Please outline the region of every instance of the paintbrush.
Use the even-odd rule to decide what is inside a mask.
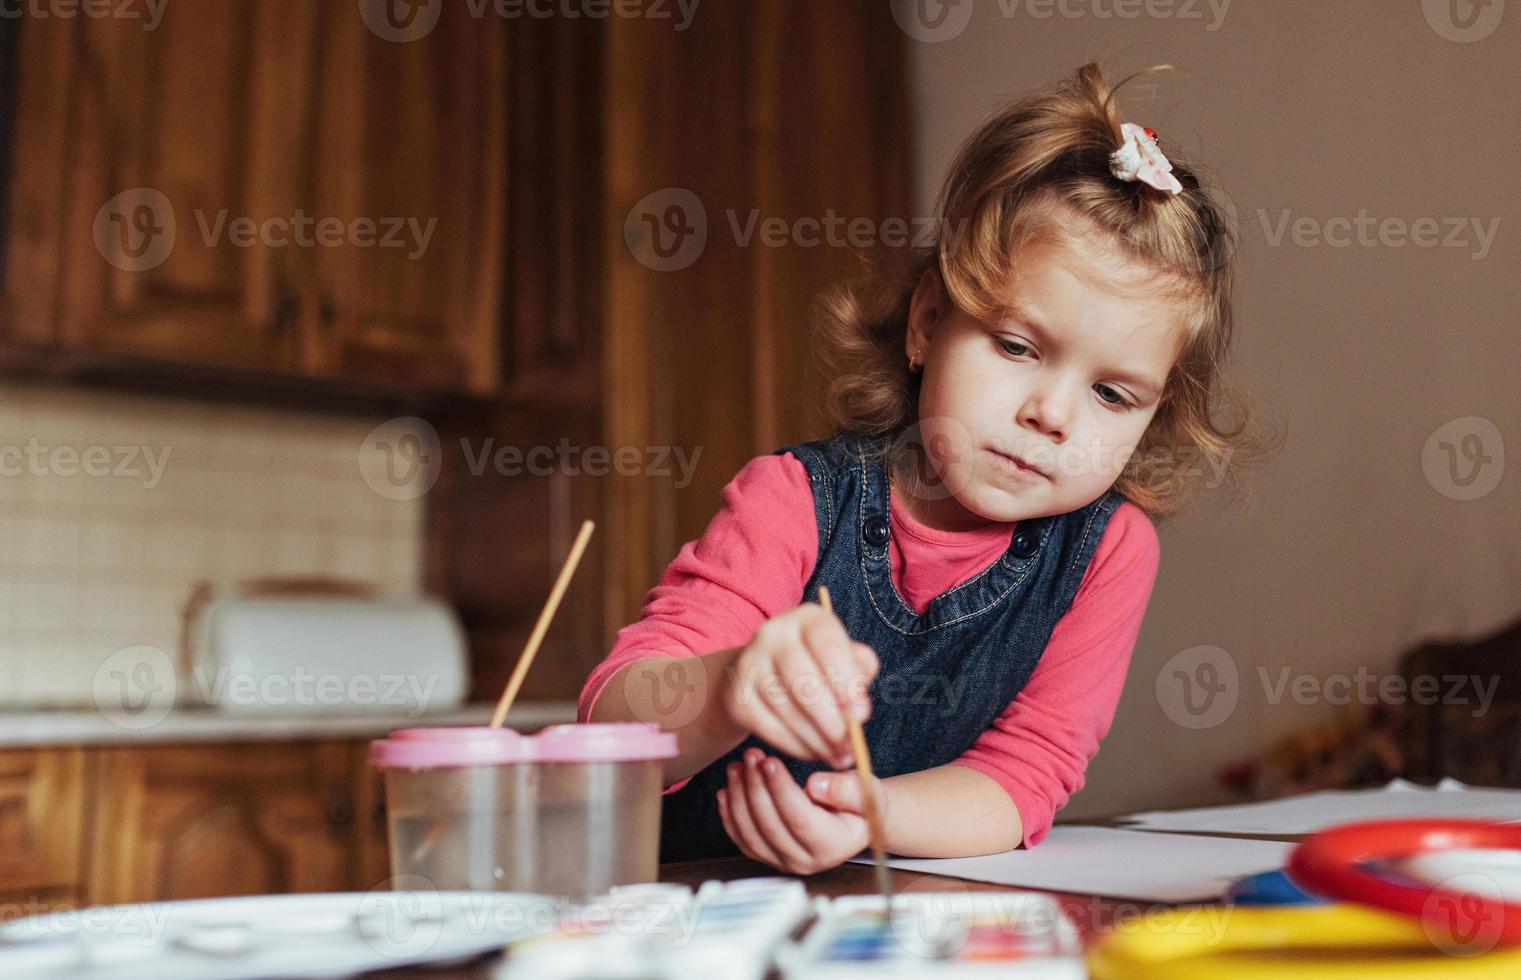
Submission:
[[[594,521],[584,520],[524,648],[490,719],[490,728],[502,727],[509,712],[586,548],[595,527]],[[450,823],[446,817],[434,822],[413,854],[413,865],[420,863],[443,835]]]
[[[887,863],[878,800],[878,782],[873,773],[869,752],[861,723],[848,714],[846,719],[856,765],[862,785],[865,816],[869,830],[869,841],[873,856],[878,887],[883,900],[884,922],[893,905],[890,873]],[[833,613],[828,587],[819,586],[819,602],[824,610]]]

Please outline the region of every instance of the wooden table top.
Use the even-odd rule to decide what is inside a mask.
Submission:
[[[1086,894],[1045,892],[1057,900],[1080,930],[1086,942],[1100,930],[1168,905],[1110,899]],[[660,867],[660,881],[686,884],[695,887],[708,880],[733,880],[739,878],[778,875],[774,868],[740,857],[667,863]],[[803,879],[810,895],[829,897],[876,893],[875,871],[870,864],[846,864]],[[922,891],[1033,891],[933,874],[893,869],[892,881],[895,894]],[[476,963],[453,969],[402,969],[383,971],[367,975],[372,980],[489,980],[501,957],[494,955]]]

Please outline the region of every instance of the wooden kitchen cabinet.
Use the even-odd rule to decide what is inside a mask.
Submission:
[[[194,0],[168,6],[154,30],[113,18],[19,18],[0,26],[16,33],[9,195],[11,203],[0,330],[10,343],[94,364],[213,369],[404,391],[489,393],[497,386],[505,171],[505,27],[452,9],[424,39],[398,45],[370,33],[355,6],[292,0]]]
[[[503,217],[506,182],[506,32],[498,22],[473,20],[463,6],[446,8],[425,39],[397,44],[374,35],[349,5],[323,5],[323,44],[318,75],[312,168],[312,212],[325,216],[352,216],[375,223],[374,243],[358,239],[311,250],[311,269],[300,300],[305,369],[319,376],[488,393],[498,384]]]
[[[16,82],[21,110],[14,134],[12,245],[7,280],[19,302],[12,317],[18,334],[71,352],[227,367],[288,371],[296,366],[294,290],[302,256],[293,248],[239,247],[232,233],[236,218],[291,215],[298,206],[306,162],[302,142],[312,123],[312,108],[304,95],[314,71],[313,7],[302,0],[228,0],[175,6],[152,32],[108,18],[28,19],[20,22]],[[38,267],[56,268],[56,276],[32,278]]]
[[[11,914],[24,914],[78,901],[83,838],[85,754],[78,748],[54,749],[19,749],[0,751],[0,908]]]
[[[86,899],[91,904],[150,901],[244,894],[351,890],[355,885],[355,808],[353,746],[347,743],[272,743],[255,745],[115,747],[92,750],[90,777],[95,793]]]
[[[265,742],[244,744],[53,747],[0,750],[0,920],[86,904],[127,903],[261,893],[365,891],[385,884],[390,876],[383,780],[368,762],[369,740],[337,742]]]

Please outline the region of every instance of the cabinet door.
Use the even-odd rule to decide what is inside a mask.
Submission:
[[[366,741],[352,746],[352,762],[355,785],[355,881],[353,887],[359,890],[368,890],[382,884],[391,876],[388,843],[388,823],[385,803],[383,774],[368,762],[370,745]]]
[[[0,885],[9,893],[24,892],[39,899],[53,892],[73,892],[79,881],[83,802],[83,752],[78,748],[11,749],[0,753]]]
[[[4,93],[9,108],[0,109],[0,130],[9,125],[9,138],[0,149],[0,160],[9,155],[9,183],[0,193],[9,209],[9,224],[4,230],[4,292],[0,307],[0,337],[9,344],[37,348],[49,346],[55,338],[63,224],[63,193],[68,173],[66,128],[58,122],[68,117],[69,81],[74,65],[74,31],[67,29],[32,29],[22,35],[20,20],[0,18],[0,79],[22,79],[22,86],[10,85]]]
[[[60,252],[59,293],[35,299],[28,323],[56,308],[56,341],[69,351],[215,366],[283,370],[294,364],[297,270],[308,258],[295,242],[311,120],[309,90],[316,47],[314,5],[297,0],[219,0],[167,6],[153,31],[112,18],[27,18],[21,34],[20,112],[16,142],[17,219],[25,248],[12,258],[12,271],[45,268],[46,259],[33,253],[56,233]]]
[[[323,5],[323,30],[313,177],[313,212],[328,220],[334,244],[313,250],[314,278],[307,285],[302,310],[303,362],[310,373],[408,388],[491,392],[498,384],[506,130],[505,28],[498,17],[472,18],[464,6],[446,5],[434,28],[420,39],[397,43],[374,34],[348,5]]]
[[[153,901],[229,895],[348,890],[352,886],[354,795],[350,764],[351,746],[345,743],[274,743],[253,745],[123,747],[98,750],[91,763],[98,804],[93,815],[91,865],[87,893],[90,903]]]

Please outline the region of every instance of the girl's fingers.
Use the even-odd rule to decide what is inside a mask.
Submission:
[[[819,732],[836,751],[846,745],[848,737],[845,712],[848,695],[846,691],[856,666],[849,654],[812,652],[810,684],[815,677],[818,682],[812,689],[804,692],[807,696],[805,707]]]
[[[717,797],[721,821],[726,832],[734,842],[744,856],[751,860],[760,861],[761,859],[751,851],[748,843],[735,825],[730,811],[731,805],[727,789],[719,789],[717,793]]]
[[[819,808],[795,782],[784,766],[779,763],[774,767],[765,767],[764,775],[777,813],[796,841],[812,853],[818,844],[823,843],[818,839],[825,828],[819,819]]]
[[[753,821],[746,795],[741,764],[731,763],[728,768],[728,786],[730,801],[730,814],[744,844],[750,849],[752,857],[778,868],[782,867],[782,862],[776,852],[759,832]]]
[[[750,727],[756,736],[782,753],[798,758],[809,758],[811,754],[808,746],[797,739],[783,721],[768,709],[764,714],[756,718]]]
[[[777,760],[767,758],[758,750],[752,749],[745,752],[744,773],[746,797],[751,813],[752,821],[778,855],[786,859],[791,867],[802,867],[811,863],[811,853],[794,836],[778,813],[772,796],[771,781],[762,770],[768,764],[782,771],[782,778],[791,783],[791,777]]]
[[[869,687],[879,672],[880,662],[874,650],[864,643],[852,643],[852,650],[860,671],[860,682],[851,684],[849,690],[845,692],[849,709],[856,712],[858,721],[865,721],[870,712],[870,702]]]
[[[726,833],[735,844],[744,850],[744,846],[736,829],[733,825],[729,810],[729,805],[726,789],[721,788],[715,793],[722,825]]]
[[[817,620],[804,625],[802,632],[806,643],[821,672],[830,681],[827,690],[830,697],[829,714],[840,719],[837,727],[831,722],[826,731],[836,745],[843,745],[848,735],[844,719],[853,713],[860,722],[865,720],[862,709],[866,700],[865,692],[877,670],[877,657],[869,646],[852,641],[838,617],[827,614]]]
[[[811,659],[800,651],[796,656],[801,660],[789,660],[785,654],[778,662],[778,673],[774,675],[783,695],[770,702],[772,711],[800,742],[807,746],[809,751],[805,757],[829,761],[835,758],[838,751],[819,729],[811,715],[812,703],[806,707],[798,702],[798,694],[802,693],[802,700],[812,702],[829,695],[821,690],[822,680],[818,678]],[[814,677],[814,683],[803,679],[810,674]]]

